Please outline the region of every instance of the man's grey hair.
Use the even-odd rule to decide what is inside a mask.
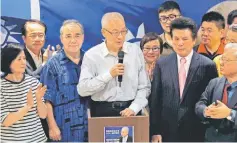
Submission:
[[[110,12],[105,14],[104,14],[101,21],[102,28],[106,28],[105,27],[109,21],[114,20],[123,20],[124,22],[124,18],[120,13],[116,12]]]
[[[63,33],[63,29],[66,25],[75,24],[79,26],[81,30],[82,34],[84,34],[84,29],[81,23],[77,20],[73,19],[68,19],[70,20],[65,20],[62,25],[60,29],[60,35],[64,34]]]
[[[237,51],[237,43],[229,43],[225,45],[225,49],[236,49]]]
[[[129,132],[129,128],[128,127],[124,127],[120,130],[122,131],[123,130],[127,130],[128,134]]]
[[[237,43],[228,43],[227,45],[226,43],[225,50],[231,50],[236,57],[237,59]]]
[[[237,32],[237,24],[233,24],[229,26],[229,30],[234,31],[232,32]]]

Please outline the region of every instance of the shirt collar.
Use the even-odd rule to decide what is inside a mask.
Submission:
[[[40,49],[40,52],[39,57],[33,53],[30,49],[26,47],[26,48],[32,57],[37,58],[42,58],[42,53]]]
[[[60,59],[60,63],[63,64],[70,62],[72,62],[66,55],[65,50],[64,52],[63,48],[59,51],[58,51],[60,55],[59,57]],[[84,54],[84,51],[82,50],[80,50],[80,58],[79,65],[83,64],[82,63],[83,58]]]
[[[168,45],[164,47],[168,47],[172,49],[172,47],[167,41],[165,37],[165,33],[162,33],[160,36],[163,41],[163,45]]]
[[[227,79],[225,84],[230,84],[232,90],[233,89],[237,87],[237,81],[236,81],[231,84],[228,82],[228,81]]]
[[[105,42],[103,42],[102,45],[102,53],[104,57],[108,55],[109,53],[108,49]],[[122,48],[122,51],[127,54],[128,52],[128,45],[125,41]]]
[[[224,50],[224,44],[225,46],[224,41],[224,39],[222,39],[220,45],[217,50],[217,51],[212,54],[214,55],[218,55],[223,54]],[[208,52],[208,51],[204,44],[201,43],[198,48],[198,52],[197,50],[198,53],[210,54],[210,52]]]
[[[189,54],[189,55],[185,57],[180,57],[177,53],[177,58],[179,63],[180,61],[181,58],[185,58],[187,62],[188,61],[191,61],[191,59],[193,55],[193,49]]]

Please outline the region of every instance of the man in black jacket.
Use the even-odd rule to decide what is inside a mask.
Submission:
[[[40,21],[38,20],[27,20],[23,26],[21,30],[22,34],[22,37],[25,44],[25,46],[24,50],[26,58],[27,64],[26,73],[38,79],[40,78],[40,74],[43,66],[47,60],[48,55],[49,51],[49,45],[48,47],[46,50],[46,52],[43,48],[45,43],[45,37],[47,29],[46,25]],[[41,122],[45,132],[45,133],[48,138],[48,126],[46,120],[47,119],[41,119]]]
[[[46,50],[43,49],[45,42],[45,37],[47,29],[46,25],[42,22],[38,20],[35,20],[31,19],[26,21],[21,30],[22,34],[22,38],[25,44],[25,48],[24,51],[26,56],[27,64],[26,73],[38,79],[40,78],[40,73],[44,64],[46,63],[48,58],[53,55],[54,49],[50,50],[50,46],[49,44]]]

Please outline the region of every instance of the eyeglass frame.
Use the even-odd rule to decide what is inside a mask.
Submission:
[[[182,15],[180,15],[171,14],[167,16],[163,16],[159,17],[159,21],[163,23],[165,23],[169,20],[170,21],[172,21],[177,18],[181,16]],[[165,21],[162,21],[161,18],[162,17],[166,18],[165,19]],[[170,19],[170,16],[174,16],[174,19]]]
[[[151,48],[147,48],[143,47],[143,52],[146,53],[150,52],[152,49],[152,52],[156,52],[160,51],[161,48],[158,46]],[[154,51],[155,48],[157,48],[157,51]],[[145,50],[146,49],[148,50]]]
[[[125,31],[117,31],[117,32],[112,32],[104,28],[103,29],[112,35],[112,36],[117,37],[121,34],[122,36],[125,36],[128,33],[128,29],[126,28],[126,33],[123,35],[122,32],[125,32]],[[117,32],[118,32],[118,33]],[[117,33],[117,34],[116,33]],[[115,34],[116,34],[116,35]],[[117,35],[118,34],[118,35]]]

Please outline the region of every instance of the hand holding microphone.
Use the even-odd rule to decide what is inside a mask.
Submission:
[[[117,64],[113,67],[111,68],[110,73],[112,76],[113,77],[119,76],[118,77],[119,86],[121,87],[122,77],[122,76],[124,73],[124,65],[123,63],[124,53],[123,51],[119,51],[118,56],[118,64]]]
[[[119,63],[115,65],[111,68],[110,73],[112,77],[116,77],[117,76],[125,74],[124,73],[124,65]]]

